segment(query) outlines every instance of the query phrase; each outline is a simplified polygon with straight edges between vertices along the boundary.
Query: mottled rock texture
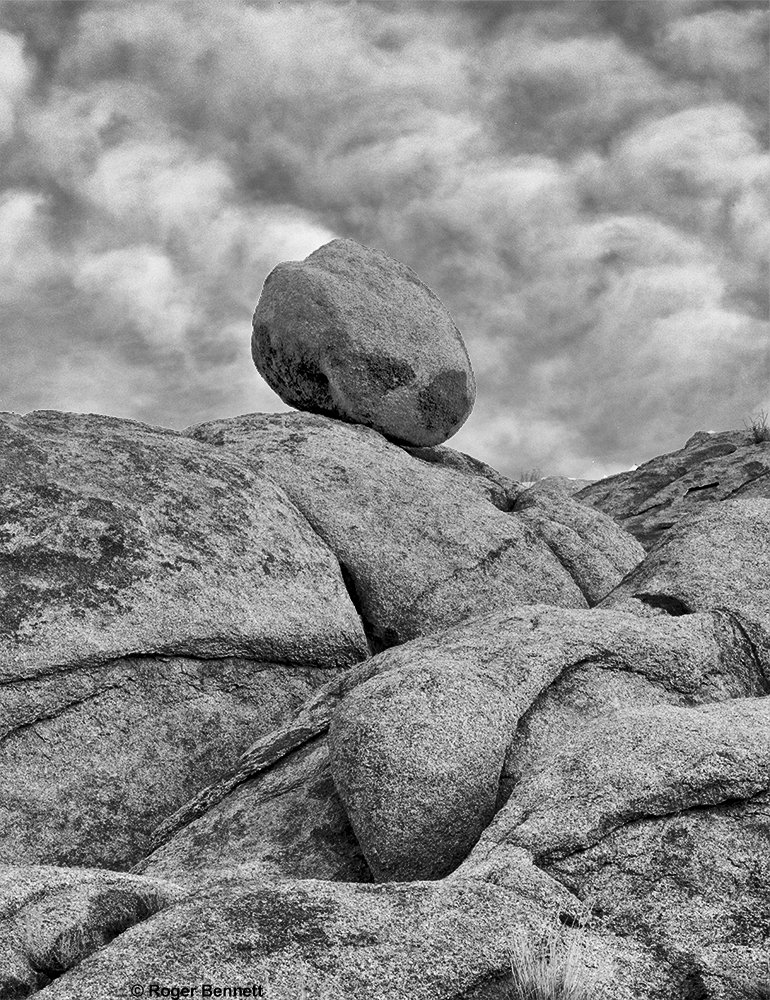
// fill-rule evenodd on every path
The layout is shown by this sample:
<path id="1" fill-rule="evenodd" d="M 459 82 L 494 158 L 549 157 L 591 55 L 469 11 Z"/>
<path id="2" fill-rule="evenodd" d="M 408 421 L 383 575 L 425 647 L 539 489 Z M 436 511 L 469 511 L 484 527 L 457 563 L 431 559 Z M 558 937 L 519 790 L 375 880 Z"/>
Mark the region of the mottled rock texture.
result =
<path id="1" fill-rule="evenodd" d="M 152 841 L 160 849 L 138 869 L 180 879 L 190 872 L 227 870 L 240 863 L 319 878 L 370 878 L 352 842 L 335 789 L 329 785 L 324 735 L 332 721 L 332 773 L 365 855 L 376 878 L 436 878 L 457 866 L 526 769 L 576 739 L 583 727 L 625 708 L 702 704 L 763 695 L 768 686 L 744 633 L 728 613 L 646 618 L 617 611 L 582 611 L 535 605 L 482 616 L 451 629 L 385 651 L 329 683 L 308 701 L 294 721 L 254 744 L 231 771 L 203 791 L 159 828 Z M 247 817 L 257 811 L 268 818 L 255 830 Z M 328 853 L 334 829 L 339 850 Z M 299 819 L 286 824 L 287 808 Z"/>
<path id="2" fill-rule="evenodd" d="M 681 809 L 661 819 L 642 818 L 618 828 L 592 846 L 546 866 L 551 874 L 603 913 L 606 925 L 622 936 L 633 936 L 688 971 L 692 990 L 712 1000 L 732 1000 L 763 996 L 754 989 L 767 980 L 767 930 L 770 920 L 770 793 L 707 808 Z"/>
<path id="3" fill-rule="evenodd" d="M 128 928 L 160 911 L 182 896 L 180 888 L 161 880 L 87 869 L 1 865 L 0 870 L 0 995 L 6 1000 L 25 997 L 45 987 L 68 969 L 76 965 Z"/>
<path id="4" fill-rule="evenodd" d="M 263 983 L 270 1000 L 296 1000 L 304 996 L 327 1000 L 445 1000 L 452 998 L 499 996 L 509 977 L 508 949 L 512 932 L 523 926 L 538 932 L 547 924 L 542 915 L 550 907 L 566 913 L 581 911 L 579 903 L 554 881 L 532 867 L 523 866 L 515 886 L 500 886 L 481 880 L 363 886 L 303 880 L 276 884 L 248 876 L 211 882 L 175 906 L 134 927 L 50 986 L 47 995 L 58 1000 L 98 1000 L 121 996 L 126 983 L 171 982 Z M 585 934 L 587 962 L 596 968 L 598 979 L 594 1000 L 670 1000 L 670 977 L 651 951 L 615 936 L 592 932 Z"/>
<path id="5" fill-rule="evenodd" d="M 574 579 L 589 605 L 593 606 L 611 591 L 616 583 L 639 563 L 645 555 L 643 546 L 608 516 L 576 500 L 560 481 L 546 479 L 537 483 L 519 495 L 513 506 L 513 511 L 530 523 Z"/>
<path id="6" fill-rule="evenodd" d="M 24 417 L 9 413 L 0 417 L 0 467 L 2 594 L 0 609 L 0 680 L 32 677 L 133 655 L 249 656 L 263 661 L 339 667 L 359 660 L 366 650 L 359 620 L 350 602 L 335 557 L 281 490 L 230 453 L 208 449 L 174 432 L 108 417 L 39 411 Z"/>
<path id="7" fill-rule="evenodd" d="M 162 828 L 157 839 L 162 842 L 158 849 L 134 868 L 144 875 L 164 877 L 189 886 L 213 877 L 250 878 L 258 874 L 274 878 L 306 878 L 351 882 L 370 882 L 372 877 L 334 784 L 329 765 L 329 755 L 325 738 L 312 738 L 284 756 L 277 756 L 270 764 L 247 775 L 228 792 L 197 815 L 189 814 L 169 836 Z"/>
<path id="8" fill-rule="evenodd" d="M 178 434 L 112 418 L 42 412 L 23 417 L 6 413 L 0 420 L 0 455 L 2 599 L 0 603 L 0 762 L 4 788 L 0 801 L 0 861 L 124 867 L 144 855 L 151 829 L 226 768 L 259 735 L 280 725 L 329 674 L 368 655 L 365 635 L 334 555 L 282 492 L 231 455 L 200 445 Z"/>
<path id="9" fill-rule="evenodd" d="M 770 441 L 755 442 L 750 431 L 700 432 L 692 436 L 683 449 L 654 458 L 635 469 L 590 484 L 577 494 L 580 500 L 614 517 L 649 550 L 674 525 L 684 518 L 701 511 L 705 505 L 729 499 L 770 498 Z"/>
<path id="10" fill-rule="evenodd" d="M 439 444 L 455 433 L 469 416 L 475 399 L 475 380 L 462 338 L 446 308 L 410 268 L 379 250 L 370 249 L 348 239 L 336 239 L 313 252 L 304 261 L 279 264 L 266 279 L 253 319 L 252 354 L 259 372 L 286 403 L 297 408 L 372 427 L 398 442 L 419 446 Z"/>
<path id="11" fill-rule="evenodd" d="M 405 641 L 491 609 L 538 602 L 585 608 L 587 599 L 570 572 L 570 566 L 589 593 L 600 596 L 609 591 L 636 562 L 641 550 L 611 519 L 582 507 L 563 493 L 533 503 L 521 515 L 500 500 L 506 481 L 488 479 L 483 469 L 414 457 L 371 430 L 308 414 L 253 414 L 189 428 L 189 435 L 237 454 L 261 477 L 272 479 L 289 497 L 335 553 L 346 572 L 359 609 L 376 649 Z M 565 525 L 570 516 L 575 518 L 574 530 Z"/>
<path id="12" fill-rule="evenodd" d="M 0 862 L 33 864 L 88 865 L 125 869 L 148 852 L 151 830 L 209 783 L 218 778 L 261 733 L 270 732 L 294 713 L 311 691 L 329 677 L 329 669 L 277 665 L 240 658 L 199 659 L 145 656 L 67 671 L 0 687 L 0 766 L 3 775 L 0 802 Z"/>
<path id="13" fill-rule="evenodd" d="M 741 621 L 755 645 L 756 654 L 770 678 L 770 498 L 727 501 L 709 506 L 699 514 L 682 520 L 602 602 L 602 607 L 640 607 L 677 616 L 708 609 L 726 609 Z"/>
<path id="14" fill-rule="evenodd" d="M 621 612 L 577 611 L 540 606 L 487 615 L 436 635 L 407 644 L 369 662 L 370 671 L 380 661 L 381 669 L 350 692 L 333 711 L 329 738 L 334 779 L 375 878 L 379 879 L 437 878 L 449 872 L 463 859 L 492 818 L 497 802 L 528 757 L 535 765 L 562 737 L 569 748 L 588 716 L 610 716 L 623 704 L 712 701 L 765 693 L 764 681 L 747 642 L 731 622 L 703 615 L 684 623 L 666 618 L 647 621 Z M 558 697 L 556 709 L 548 696 L 560 679 L 594 667 L 578 698 Z M 516 728 L 521 719 L 526 737 L 523 742 Z M 547 721 L 543 727 L 536 719 L 543 712 Z"/>
<path id="15" fill-rule="evenodd" d="M 44 413 L 3 417 L 3 589 L 0 617 L 0 858 L 135 868 L 132 876 L 83 868 L 0 867 L 0 998 L 39 991 L 66 1000 L 125 997 L 129 984 L 264 985 L 271 1000 L 508 1000 L 510 937 L 520 933 L 580 942 L 592 1000 L 744 1000 L 765 976 L 770 868 L 770 545 L 770 498 L 726 500 L 678 522 L 647 556 L 621 527 L 550 481 L 525 489 L 470 458 L 439 446 L 403 448 L 372 429 L 313 414 L 254 415 L 206 424 L 182 434 L 104 418 Z"/>
<path id="16" fill-rule="evenodd" d="M 500 841 L 529 851 L 538 863 L 548 862 L 589 848 L 614 830 L 639 817 L 671 814 L 695 806 L 713 805 L 732 800 L 750 798 L 770 789 L 770 698 L 760 697 L 692 707 L 667 706 L 619 711 L 579 728 L 566 742 L 534 763 L 514 787 L 511 797 L 486 832 L 476 850 Z"/>

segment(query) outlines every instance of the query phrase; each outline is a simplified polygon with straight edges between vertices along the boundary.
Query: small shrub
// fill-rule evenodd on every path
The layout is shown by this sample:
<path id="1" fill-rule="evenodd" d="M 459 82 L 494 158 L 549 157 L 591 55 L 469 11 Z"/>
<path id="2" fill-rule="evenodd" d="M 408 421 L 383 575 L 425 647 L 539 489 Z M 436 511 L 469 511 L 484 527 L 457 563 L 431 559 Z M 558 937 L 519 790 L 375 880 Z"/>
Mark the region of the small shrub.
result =
<path id="1" fill-rule="evenodd" d="M 750 435 L 753 442 L 758 444 L 766 441 L 770 441 L 770 427 L 768 423 L 769 417 L 768 412 L 762 409 L 753 417 L 749 423 L 745 423 L 745 427 Z"/>
<path id="2" fill-rule="evenodd" d="M 538 939 L 521 929 L 512 940 L 509 953 L 512 977 L 511 1000 L 590 1000 L 596 984 L 596 973 L 586 962 L 584 939 L 577 932 L 569 932 L 555 924 L 548 927 Z"/>

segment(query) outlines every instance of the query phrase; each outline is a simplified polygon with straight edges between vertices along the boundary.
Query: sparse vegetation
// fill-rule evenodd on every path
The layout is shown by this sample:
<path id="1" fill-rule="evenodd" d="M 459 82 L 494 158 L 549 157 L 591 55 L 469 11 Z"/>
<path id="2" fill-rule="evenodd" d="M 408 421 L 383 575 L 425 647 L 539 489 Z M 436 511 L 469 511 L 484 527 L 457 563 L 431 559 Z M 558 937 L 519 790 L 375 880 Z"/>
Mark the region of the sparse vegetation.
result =
<path id="1" fill-rule="evenodd" d="M 762 409 L 751 418 L 750 422 L 745 422 L 745 426 L 754 443 L 758 444 L 766 441 L 770 441 L 770 426 L 768 423 L 770 416 L 766 410 Z"/>
<path id="2" fill-rule="evenodd" d="M 512 977 L 511 1000 L 590 1000 L 596 984 L 596 972 L 586 961 L 585 939 L 576 931 L 568 931 L 554 921 L 537 938 L 523 928 L 512 940 L 509 953 Z"/>
<path id="3" fill-rule="evenodd" d="M 77 909 L 69 901 L 66 893 L 22 910 L 17 919 L 15 935 L 24 955 L 44 981 L 54 978 L 71 968 L 90 954 L 102 947 L 123 931 L 166 907 L 170 901 L 152 889 L 130 890 L 111 889 L 93 897 L 87 910 L 79 918 Z"/>

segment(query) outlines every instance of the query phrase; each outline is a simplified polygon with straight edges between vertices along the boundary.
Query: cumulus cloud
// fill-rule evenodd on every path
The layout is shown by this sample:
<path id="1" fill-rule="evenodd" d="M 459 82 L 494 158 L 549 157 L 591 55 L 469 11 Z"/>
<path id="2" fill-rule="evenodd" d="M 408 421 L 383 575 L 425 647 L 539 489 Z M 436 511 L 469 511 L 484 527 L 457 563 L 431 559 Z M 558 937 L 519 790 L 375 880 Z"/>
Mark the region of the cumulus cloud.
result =
<path id="1" fill-rule="evenodd" d="M 768 322 L 768 8 L 764 0 L 599 0 L 442 3 L 267 2 L 97 3 L 0 3 L 0 308 L 11 362 L 1 377 L 2 406 L 22 410 L 38 406 L 102 410 L 176 426 L 235 412 L 283 407 L 253 369 L 249 354 L 250 317 L 266 273 L 280 260 L 300 258 L 334 236 L 350 236 L 409 262 L 445 301 L 464 332 L 479 380 L 478 408 L 453 443 L 515 475 L 529 467 L 581 476 L 604 475 L 681 444 L 699 426 L 736 426 L 768 400 L 770 345 Z"/>

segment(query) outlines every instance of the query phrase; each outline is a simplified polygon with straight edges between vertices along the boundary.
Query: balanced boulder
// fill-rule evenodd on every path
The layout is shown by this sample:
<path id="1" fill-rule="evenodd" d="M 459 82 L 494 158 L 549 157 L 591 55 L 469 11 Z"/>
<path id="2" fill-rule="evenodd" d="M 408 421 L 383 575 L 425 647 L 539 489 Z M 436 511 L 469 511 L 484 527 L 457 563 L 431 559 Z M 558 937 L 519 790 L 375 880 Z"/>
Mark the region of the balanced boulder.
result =
<path id="1" fill-rule="evenodd" d="M 409 267 L 381 252 L 346 239 L 337 239 L 321 247 L 303 261 L 279 264 L 267 277 L 253 319 L 252 354 L 259 372 L 286 403 L 296 408 L 370 426 L 401 443 L 420 446 L 439 444 L 455 433 L 469 416 L 475 399 L 475 382 L 464 342 L 445 306 Z"/>

